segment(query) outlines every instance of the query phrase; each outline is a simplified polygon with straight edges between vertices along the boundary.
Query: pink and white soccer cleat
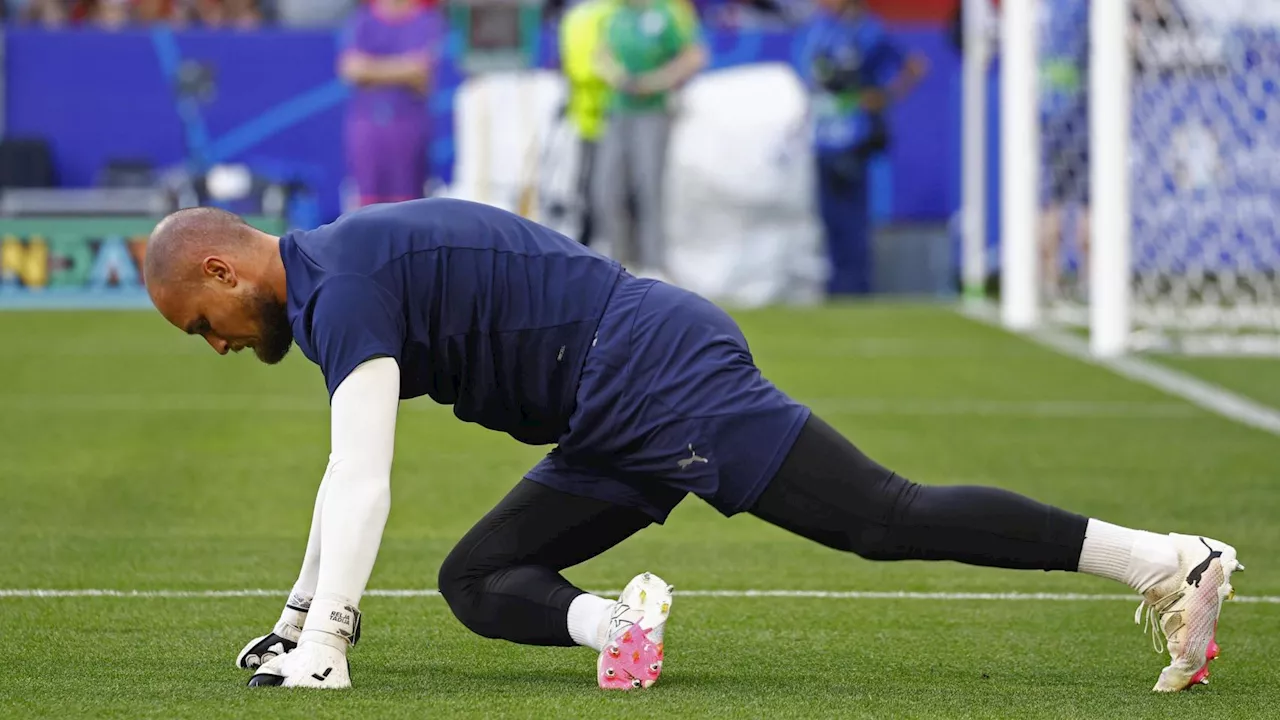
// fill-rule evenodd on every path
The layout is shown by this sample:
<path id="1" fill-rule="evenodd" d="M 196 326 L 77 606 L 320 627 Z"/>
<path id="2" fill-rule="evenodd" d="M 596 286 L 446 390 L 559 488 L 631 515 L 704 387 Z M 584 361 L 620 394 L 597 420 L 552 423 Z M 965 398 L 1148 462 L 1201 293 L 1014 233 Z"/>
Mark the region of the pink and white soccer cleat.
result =
<path id="1" fill-rule="evenodd" d="M 1156 652 L 1161 651 L 1161 636 L 1172 660 L 1162 672 L 1153 690 L 1159 692 L 1177 692 L 1199 684 L 1208 684 L 1209 662 L 1220 655 L 1215 633 L 1223 601 L 1235 596 L 1230 580 L 1232 572 L 1244 570 L 1244 566 L 1238 562 L 1234 548 L 1218 541 L 1197 536 L 1169 534 L 1179 551 L 1179 572 L 1146 593 L 1135 615 L 1135 621 L 1150 632 Z"/>
<path id="2" fill-rule="evenodd" d="M 612 614 L 606 642 L 597 662 L 598 681 L 601 688 L 625 690 L 650 688 L 656 682 L 662 670 L 664 650 L 663 640 L 665 624 L 671 609 L 673 588 L 652 573 L 644 573 L 635 577 L 622 592 Z"/>

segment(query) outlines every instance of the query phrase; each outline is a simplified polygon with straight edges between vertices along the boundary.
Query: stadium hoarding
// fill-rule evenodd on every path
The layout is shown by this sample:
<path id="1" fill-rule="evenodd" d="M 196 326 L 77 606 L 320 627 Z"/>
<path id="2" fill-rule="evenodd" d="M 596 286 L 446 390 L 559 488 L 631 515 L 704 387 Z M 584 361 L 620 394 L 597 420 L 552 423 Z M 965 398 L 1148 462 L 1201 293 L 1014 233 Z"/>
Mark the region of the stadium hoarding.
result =
<path id="1" fill-rule="evenodd" d="M 156 221 L 153 217 L 24 217 L 20 218 L 0 218 L 0 309 L 122 309 L 146 307 L 150 304 L 143 283 L 142 271 L 147 238 Z M 264 217 L 247 217 L 247 221 L 264 231 L 279 234 L 285 230 L 283 220 Z"/>

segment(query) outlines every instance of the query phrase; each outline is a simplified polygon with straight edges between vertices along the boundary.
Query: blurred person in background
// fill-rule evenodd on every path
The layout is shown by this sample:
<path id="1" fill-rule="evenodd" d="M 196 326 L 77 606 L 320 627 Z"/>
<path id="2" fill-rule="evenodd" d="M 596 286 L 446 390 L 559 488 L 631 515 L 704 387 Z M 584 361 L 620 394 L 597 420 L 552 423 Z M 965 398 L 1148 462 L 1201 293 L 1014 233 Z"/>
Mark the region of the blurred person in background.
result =
<path id="1" fill-rule="evenodd" d="M 251 29 L 259 27 L 263 21 L 263 15 L 257 0 L 181 0 L 181 5 L 173 12 L 177 24 L 213 28 L 222 28 Z"/>
<path id="2" fill-rule="evenodd" d="M 63 0 L 8 0 L 8 18 L 16 18 L 22 23 L 39 25 L 45 27 L 60 27 L 66 25 L 69 19 L 69 8 Z"/>
<path id="3" fill-rule="evenodd" d="M 93 13 L 92 20 L 97 27 L 110 30 L 119 29 L 132 24 L 134 19 L 133 14 L 132 0 L 97 0 L 96 6 Z"/>
<path id="4" fill-rule="evenodd" d="M 241 29 L 252 29 L 260 27 L 263 22 L 263 16 L 256 0 L 223 0 L 224 22 L 226 26 Z"/>
<path id="5" fill-rule="evenodd" d="M 1078 259 L 1076 288 L 1082 292 L 1087 285 L 1089 221 L 1089 114 L 1087 98 L 1089 0 L 1057 0 L 1045 8 L 1041 36 L 1039 79 L 1041 137 L 1041 269 L 1043 286 L 1050 297 L 1064 297 L 1070 290 L 1064 279 L 1064 260 L 1061 256 L 1067 207 L 1077 207 L 1072 236 Z"/>
<path id="6" fill-rule="evenodd" d="M 133 0 L 133 13 L 135 22 L 149 25 L 159 23 L 171 22 L 174 16 L 175 6 L 174 0 Z"/>
<path id="7" fill-rule="evenodd" d="M 338 25 L 351 14 L 356 5 L 355 0 L 274 0 L 275 15 L 281 24 L 294 27 L 332 27 Z"/>
<path id="8" fill-rule="evenodd" d="M 634 251 L 630 254 L 639 275 L 661 279 L 667 276 L 665 235 L 662 200 L 669 133 L 673 115 L 672 93 L 706 65 L 708 56 L 700 36 L 700 23 L 688 0 L 617 0 L 605 23 L 603 40 L 596 58 L 598 72 L 612 90 L 608 119 L 598 151 L 593 181 L 594 203 L 599 237 L 607 242 L 611 253 L 618 254 L 624 235 L 628 190 L 634 194 L 636 216 L 635 231 L 630 234 Z"/>
<path id="9" fill-rule="evenodd" d="M 885 110 L 908 93 L 926 72 L 926 62 L 922 55 L 906 52 L 889 37 L 879 20 L 866 9 L 864 0 L 818 0 L 819 8 L 807 29 L 805 70 L 812 92 L 810 115 L 813 122 L 818 204 L 830 261 L 829 296 L 869 295 L 872 275 L 871 236 L 867 174 L 869 162 L 890 144 Z"/>
<path id="10" fill-rule="evenodd" d="M 591 191 L 598 144 L 603 133 L 611 89 L 597 70 L 595 58 L 599 48 L 608 14 L 616 6 L 617 0 L 585 0 L 575 4 L 564 14 L 560 27 L 560 41 L 563 70 L 568 82 L 567 115 L 579 139 L 579 172 L 577 192 L 582 209 L 582 222 L 578 240 L 585 245 L 590 245 L 595 222 Z"/>
<path id="11" fill-rule="evenodd" d="M 354 87 L 347 111 L 345 138 L 349 172 L 357 187 L 360 205 L 402 201 L 422 197 L 427 178 L 428 112 L 425 98 L 429 90 L 434 62 L 443 34 L 439 15 L 414 0 L 376 0 L 358 9 L 348 22 L 344 48 L 339 61 L 338 74 Z"/>

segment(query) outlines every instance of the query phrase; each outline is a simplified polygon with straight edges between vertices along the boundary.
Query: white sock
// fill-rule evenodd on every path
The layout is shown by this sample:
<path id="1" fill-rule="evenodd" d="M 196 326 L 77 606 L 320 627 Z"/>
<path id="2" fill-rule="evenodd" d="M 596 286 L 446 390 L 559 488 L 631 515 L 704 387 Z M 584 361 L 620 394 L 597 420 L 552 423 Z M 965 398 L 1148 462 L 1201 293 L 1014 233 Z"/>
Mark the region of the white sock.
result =
<path id="1" fill-rule="evenodd" d="M 1178 571 L 1179 561 L 1177 549 L 1169 536 L 1125 528 L 1094 519 L 1089 519 L 1079 562 L 1079 572 L 1122 582 L 1140 593 L 1144 593 Z"/>
<path id="2" fill-rule="evenodd" d="M 568 611 L 568 629 L 572 640 L 579 645 L 589 647 L 597 651 L 602 651 L 614 601 L 585 593 L 573 599 Z"/>

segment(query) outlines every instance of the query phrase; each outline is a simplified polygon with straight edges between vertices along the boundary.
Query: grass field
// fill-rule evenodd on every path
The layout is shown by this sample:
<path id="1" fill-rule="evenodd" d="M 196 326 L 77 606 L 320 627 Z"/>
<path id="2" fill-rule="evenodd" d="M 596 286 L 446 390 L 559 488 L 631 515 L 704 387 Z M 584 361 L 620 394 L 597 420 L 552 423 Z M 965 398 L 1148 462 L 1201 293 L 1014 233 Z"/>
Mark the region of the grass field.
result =
<path id="1" fill-rule="evenodd" d="M 270 629 L 298 567 L 327 450 L 327 404 L 319 372 L 296 353 L 280 367 L 263 367 L 248 355 L 222 359 L 150 313 L 7 313 L 0 323 L 0 589 L 187 591 L 268 589 L 268 596 L 0 597 L 1 715 L 8 717 L 302 718 L 541 717 L 640 718 L 688 717 L 1049 718 L 1280 717 L 1280 691 L 1272 667 L 1280 648 L 1280 604 L 1238 601 L 1225 607 L 1211 685 L 1169 698 L 1148 691 L 1165 661 L 1131 620 L 1138 598 L 1114 583 L 1073 574 L 1002 571 L 932 563 L 872 563 L 814 546 L 746 516 L 726 520 L 692 498 L 669 520 L 566 574 L 587 588 L 617 589 L 639 570 L 653 570 L 678 587 L 662 683 L 646 694 L 608 695 L 594 686 L 594 654 L 587 650 L 527 648 L 473 637 L 436 596 L 368 597 L 363 641 L 351 654 L 354 690 L 327 694 L 248 688 L 232 660 L 245 641 Z M 1235 580 L 1243 600 L 1280 595 L 1270 551 L 1280 542 L 1277 439 L 960 317 L 942 307 L 874 307 L 739 313 L 765 374 L 838 426 L 873 456 L 919 482 L 993 484 L 1124 525 L 1209 534 L 1236 545 L 1249 571 Z M 392 512 L 371 589 L 431 589 L 447 549 L 541 456 L 541 451 L 455 420 L 449 409 L 416 400 L 404 406 L 398 431 Z M 682 595 L 678 592 L 746 589 L 942 593 L 1084 593 L 1094 599 L 880 599 Z M 1270 401 L 1280 401 L 1280 372 L 1275 361 L 1180 361 L 1179 366 Z"/>

